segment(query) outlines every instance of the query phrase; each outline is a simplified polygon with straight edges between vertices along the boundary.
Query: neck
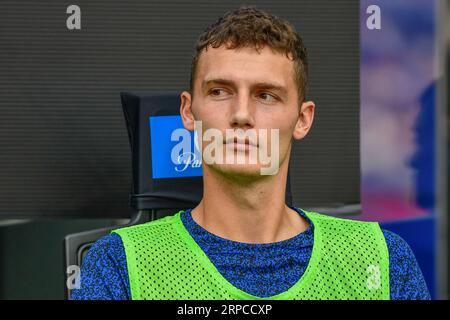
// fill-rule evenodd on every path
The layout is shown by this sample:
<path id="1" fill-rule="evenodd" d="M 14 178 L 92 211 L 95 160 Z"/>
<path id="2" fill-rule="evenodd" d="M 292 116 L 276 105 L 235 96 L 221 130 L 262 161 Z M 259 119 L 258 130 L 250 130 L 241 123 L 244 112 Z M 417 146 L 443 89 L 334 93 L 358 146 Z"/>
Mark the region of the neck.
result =
<path id="1" fill-rule="evenodd" d="M 307 221 L 285 204 L 285 196 L 287 173 L 287 160 L 280 168 L 278 173 L 250 183 L 236 183 L 209 169 L 204 167 L 204 190 L 202 202 L 191 211 L 194 221 L 210 232 L 223 238 L 239 242 L 250 243 L 271 243 L 289 239 L 306 230 L 308 226 Z"/>

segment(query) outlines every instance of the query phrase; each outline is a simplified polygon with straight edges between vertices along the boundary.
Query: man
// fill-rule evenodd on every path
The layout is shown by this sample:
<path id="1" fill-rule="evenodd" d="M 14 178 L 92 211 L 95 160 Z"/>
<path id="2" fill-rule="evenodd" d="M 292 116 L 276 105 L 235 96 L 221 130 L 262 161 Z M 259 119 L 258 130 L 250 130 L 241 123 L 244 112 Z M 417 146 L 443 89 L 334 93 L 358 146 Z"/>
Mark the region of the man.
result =
<path id="1" fill-rule="evenodd" d="M 194 208 L 145 224 L 116 230 L 110 235 L 96 242 L 86 257 L 81 270 L 81 288 L 73 291 L 73 299 L 430 299 L 421 271 L 409 247 L 399 236 L 379 228 L 377 223 L 339 219 L 285 205 L 285 189 L 292 142 L 304 138 L 313 124 L 315 104 L 305 99 L 308 63 L 306 50 L 300 37 L 289 23 L 255 8 L 243 7 L 224 16 L 206 30 L 198 40 L 192 66 L 190 91 L 181 93 L 180 111 L 184 126 L 189 130 L 196 130 L 196 121 L 201 121 L 203 131 L 241 132 L 231 139 L 224 138 L 213 156 L 228 155 L 244 158 L 245 162 L 203 161 L 204 194 L 200 203 Z M 262 175 L 264 164 L 259 157 L 255 163 L 250 161 L 252 151 L 275 150 L 276 169 Z M 214 142 L 207 141 L 200 135 L 202 153 Z M 244 135 L 248 132 L 256 132 L 258 136 Z M 264 130 L 270 134 L 259 135 Z"/>

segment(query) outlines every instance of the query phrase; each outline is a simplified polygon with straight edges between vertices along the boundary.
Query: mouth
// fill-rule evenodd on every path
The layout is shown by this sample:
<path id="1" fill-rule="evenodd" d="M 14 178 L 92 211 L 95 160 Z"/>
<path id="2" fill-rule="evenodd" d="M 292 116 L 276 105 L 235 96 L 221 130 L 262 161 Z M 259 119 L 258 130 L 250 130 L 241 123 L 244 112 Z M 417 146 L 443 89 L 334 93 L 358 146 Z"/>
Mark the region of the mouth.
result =
<path id="1" fill-rule="evenodd" d="M 251 141 L 248 137 L 244 139 L 239 139 L 235 137 L 224 142 L 224 144 L 237 150 L 243 151 L 247 151 L 251 148 L 258 148 L 258 143 Z"/>

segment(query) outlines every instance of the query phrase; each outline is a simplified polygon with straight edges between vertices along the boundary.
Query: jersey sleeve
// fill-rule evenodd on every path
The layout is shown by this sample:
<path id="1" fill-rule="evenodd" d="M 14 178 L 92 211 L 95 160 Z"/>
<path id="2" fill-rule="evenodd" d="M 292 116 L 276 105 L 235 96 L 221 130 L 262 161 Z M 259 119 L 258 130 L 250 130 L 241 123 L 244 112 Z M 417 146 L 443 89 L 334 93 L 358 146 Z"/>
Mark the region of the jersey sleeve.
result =
<path id="1" fill-rule="evenodd" d="M 121 238 L 116 234 L 110 234 L 96 241 L 88 252 L 82 264 L 80 271 L 80 288 L 72 290 L 71 300 L 130 300 L 130 291 L 125 252 Z"/>
<path id="2" fill-rule="evenodd" d="M 385 238 L 389 253 L 390 275 L 390 296 L 392 300 L 430 300 L 430 294 L 423 275 L 419 265 L 412 250 L 405 240 L 398 235 L 390 231 L 382 229 Z"/>

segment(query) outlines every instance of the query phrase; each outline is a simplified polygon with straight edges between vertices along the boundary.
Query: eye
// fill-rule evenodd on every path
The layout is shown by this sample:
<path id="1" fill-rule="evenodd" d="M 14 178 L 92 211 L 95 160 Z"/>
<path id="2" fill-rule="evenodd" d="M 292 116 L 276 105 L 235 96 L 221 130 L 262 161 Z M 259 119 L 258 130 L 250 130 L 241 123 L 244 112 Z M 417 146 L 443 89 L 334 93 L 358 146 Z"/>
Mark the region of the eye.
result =
<path id="1" fill-rule="evenodd" d="M 220 96 L 220 92 L 225 90 L 219 89 L 212 89 L 208 92 L 212 95 L 215 96 Z"/>
<path id="2" fill-rule="evenodd" d="M 263 97 L 263 101 L 264 100 L 267 102 L 273 102 L 277 100 L 276 96 L 273 95 L 266 92 L 264 92 L 260 94 L 260 97 Z"/>

